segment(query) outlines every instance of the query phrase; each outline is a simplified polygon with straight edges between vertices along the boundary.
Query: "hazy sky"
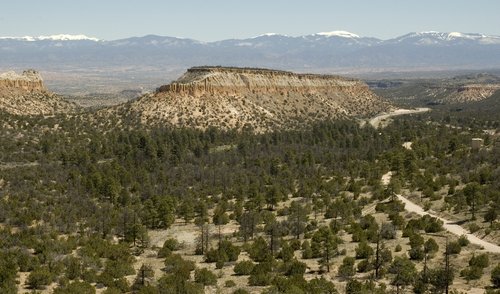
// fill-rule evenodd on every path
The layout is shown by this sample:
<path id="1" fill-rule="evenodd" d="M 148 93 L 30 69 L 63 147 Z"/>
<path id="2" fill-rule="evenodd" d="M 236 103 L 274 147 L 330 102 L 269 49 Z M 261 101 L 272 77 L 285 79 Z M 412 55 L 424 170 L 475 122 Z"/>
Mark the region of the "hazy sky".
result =
<path id="1" fill-rule="evenodd" d="M 295 36 L 335 30 L 346 30 L 362 36 L 369 36 L 388 39 L 413 31 L 476 32 L 500 36 L 500 0 L 359 0 L 247 0 L 243 1 L 235 0 L 82 0 L 27 0 L 15 1 L 11 0 L 2 2 L 0 12 L 0 36 L 32 36 L 58 34 L 83 34 L 109 40 L 151 34 L 192 38 L 204 41 L 211 41 L 232 38 L 245 38 L 271 32 Z"/>

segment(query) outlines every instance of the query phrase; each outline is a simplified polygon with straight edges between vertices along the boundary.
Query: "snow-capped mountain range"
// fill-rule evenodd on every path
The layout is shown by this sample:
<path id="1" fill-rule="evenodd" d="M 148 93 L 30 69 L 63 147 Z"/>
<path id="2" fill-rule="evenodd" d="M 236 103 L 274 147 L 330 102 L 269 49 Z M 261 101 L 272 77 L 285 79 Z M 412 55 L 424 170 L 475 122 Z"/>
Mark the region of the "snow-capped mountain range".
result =
<path id="1" fill-rule="evenodd" d="M 353 38 L 360 38 L 360 36 L 346 31 L 333 31 L 329 32 L 321 32 L 314 35 L 316 35 L 328 37 L 334 37 Z"/>
<path id="2" fill-rule="evenodd" d="M 115 75 L 119 78 L 125 74 L 138 80 L 161 74 L 162 79 L 174 78 L 188 67 L 200 65 L 210 65 L 264 67 L 304 72 L 349 73 L 358 73 L 380 71 L 419 71 L 477 69 L 500 69 L 500 37 L 475 33 L 444 32 L 415 32 L 387 40 L 361 36 L 345 31 L 330 31 L 301 36 L 289 36 L 273 33 L 269 33 L 245 39 L 232 39 L 210 42 L 204 42 L 186 38 L 151 35 L 114 40 L 103 40 L 83 35 L 60 35 L 29 37 L 0 37 L 0 70 L 31 68 L 55 72 L 67 71 L 90 72 L 99 74 Z"/>
<path id="3" fill-rule="evenodd" d="M 31 42 L 40 41 L 93 41 L 97 42 L 101 40 L 93 37 L 89 37 L 85 35 L 77 35 L 63 34 L 59 34 L 57 35 L 41 36 L 35 37 L 31 36 L 17 37 L 0 37 L 0 40 L 14 40 Z"/>
<path id="4" fill-rule="evenodd" d="M 490 36 L 482 34 L 472 33 L 464 33 L 456 32 L 446 33 L 431 31 L 427 32 L 411 33 L 388 41 L 403 42 L 410 42 L 416 45 L 428 45 L 447 44 L 461 42 L 474 42 L 478 44 L 482 44 L 486 45 L 491 44 L 500 44 L 500 36 Z"/>
<path id="5" fill-rule="evenodd" d="M 425 32 L 414 32 L 392 39 L 384 41 L 379 39 L 362 37 L 364 38 L 379 41 L 376 43 L 391 42 L 401 42 L 407 40 L 412 40 L 415 44 L 424 45 L 437 44 L 441 42 L 463 40 L 469 40 L 478 41 L 484 44 L 500 44 L 500 36 L 494 36 L 475 33 L 466 33 L 454 32 L 446 33 L 434 31 L 427 31 Z M 9 37 L 0 37 L 0 40 L 12 40 L 32 42 L 39 41 L 92 41 L 96 42 L 105 41 L 94 37 L 89 37 L 82 34 L 77 35 L 65 34 L 57 34 L 59 35 L 37 36 Z M 320 32 L 315 34 L 296 37 L 293 37 L 276 33 L 267 33 L 248 39 L 255 39 L 263 37 L 271 37 L 294 38 L 310 39 L 312 37 L 338 38 L 351 39 L 358 39 L 363 38 L 358 35 L 347 31 L 332 31 L 328 32 Z M 169 37 L 172 38 L 184 40 L 188 40 L 190 39 L 183 38 Z M 145 37 L 151 37 L 155 35 L 149 35 Z M 113 43 L 117 41 L 109 41 Z"/>

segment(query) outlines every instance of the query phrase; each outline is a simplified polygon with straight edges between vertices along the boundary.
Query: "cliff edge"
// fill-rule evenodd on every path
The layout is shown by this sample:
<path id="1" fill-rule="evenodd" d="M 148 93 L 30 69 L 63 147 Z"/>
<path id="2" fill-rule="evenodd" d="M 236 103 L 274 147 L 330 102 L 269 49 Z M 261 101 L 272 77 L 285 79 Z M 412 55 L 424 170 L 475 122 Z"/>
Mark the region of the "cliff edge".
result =
<path id="1" fill-rule="evenodd" d="M 312 94 L 326 94 L 335 91 L 364 90 L 368 90 L 368 86 L 360 81 L 331 75 L 300 74 L 284 71 L 265 69 L 237 68 L 209 67 L 195 67 L 187 70 L 185 74 L 176 81 L 168 85 L 164 85 L 158 89 L 158 92 L 172 92 L 184 95 L 199 97 L 206 95 L 219 95 L 263 94 L 270 94 L 287 95 L 291 93 Z"/>
<path id="2" fill-rule="evenodd" d="M 211 126 L 226 129 L 240 129 L 250 127 L 258 133 L 278 128 L 295 128 L 314 121 L 351 118 L 365 118 L 391 109 L 390 104 L 373 93 L 364 82 L 354 79 L 330 75 L 303 74 L 267 69 L 223 67 L 192 67 L 176 81 L 158 88 L 155 94 L 142 97 L 129 105 L 128 112 L 139 117 L 143 124 L 170 124 L 176 126 L 185 126 L 205 129 Z"/>
<path id="3" fill-rule="evenodd" d="M 33 70 L 25 70 L 22 74 L 18 74 L 13 71 L 5 72 L 7 73 L 0 74 L 0 89 L 7 90 L 19 90 L 29 92 L 48 92 L 43 83 L 43 80 L 41 76 L 37 71 Z"/>
<path id="4" fill-rule="evenodd" d="M 0 110 L 13 114 L 20 115 L 26 115 L 51 114 L 70 111 L 75 109 L 75 105 L 64 100 L 60 97 L 52 93 L 45 87 L 41 76 L 36 70 L 25 70 L 22 74 L 18 74 L 12 71 L 0 74 Z"/>

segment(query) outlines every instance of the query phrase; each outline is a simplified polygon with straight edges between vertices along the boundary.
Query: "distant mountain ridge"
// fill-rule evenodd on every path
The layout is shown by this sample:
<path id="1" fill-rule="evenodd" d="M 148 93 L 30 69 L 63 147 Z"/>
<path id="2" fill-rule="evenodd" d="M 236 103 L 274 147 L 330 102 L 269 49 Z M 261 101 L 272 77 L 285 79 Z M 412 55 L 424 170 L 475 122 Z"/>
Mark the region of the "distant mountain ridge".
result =
<path id="1" fill-rule="evenodd" d="M 384 40 L 372 37 L 362 37 L 351 32 L 338 30 L 339 31 L 330 31 L 300 36 L 292 36 L 276 33 L 267 33 L 252 37 L 240 39 L 228 39 L 210 42 L 203 42 L 188 38 L 162 36 L 158 35 L 146 35 L 142 37 L 132 37 L 123 39 L 109 40 L 105 40 L 80 34 L 76 35 L 68 34 L 14 37 L 4 36 L 0 37 L 0 40 L 11 40 L 26 41 L 30 42 L 47 40 L 54 41 L 86 41 L 84 40 L 99 42 L 114 42 L 131 39 L 138 39 L 150 37 L 169 38 L 183 40 L 189 40 L 204 44 L 223 42 L 229 40 L 243 40 L 254 39 L 262 37 L 274 37 L 297 38 L 309 39 L 314 36 L 331 37 L 354 39 L 368 39 L 375 40 L 379 42 L 383 42 L 400 41 L 404 39 L 415 38 L 427 38 L 438 39 L 444 41 L 448 41 L 460 39 L 473 40 L 486 40 L 492 41 L 484 43 L 500 43 L 500 36 L 492 35 L 487 35 L 478 33 L 446 32 L 431 31 L 413 32 L 394 38 Z"/>
<path id="2" fill-rule="evenodd" d="M 475 33 L 457 33 L 425 32 L 413 33 L 387 40 L 361 36 L 345 31 L 331 31 L 302 36 L 288 36 L 270 33 L 246 39 L 232 39 L 210 42 L 204 42 L 191 39 L 151 35 L 108 41 L 82 35 L 61 35 L 34 37 L 0 37 L 0 70 L 36 68 L 43 72 L 66 73 L 75 73 L 75 77 L 84 79 L 86 74 L 97 79 L 106 79 L 106 85 L 120 84 L 122 80 L 135 87 L 152 88 L 173 79 L 188 68 L 204 64 L 211 65 L 272 68 L 302 72 L 354 74 L 388 71 L 398 72 L 491 69 L 500 68 L 500 36 L 492 36 Z M 61 77 L 56 77 L 47 81 L 50 88 L 52 82 Z M 83 85 L 98 84 L 87 82 Z"/>
<path id="3" fill-rule="evenodd" d="M 106 42 L 118 44 L 122 41 L 134 39 L 136 40 L 141 39 L 159 38 L 183 40 L 190 41 L 194 43 L 206 44 L 219 43 L 231 40 L 249 40 L 268 37 L 277 37 L 293 39 L 297 39 L 312 40 L 316 37 L 352 39 L 361 39 L 370 40 L 374 43 L 399 42 L 410 39 L 422 39 L 446 41 L 466 40 L 473 41 L 478 41 L 484 44 L 500 44 L 500 36 L 475 33 L 449 32 L 428 31 L 418 32 L 413 32 L 394 38 L 384 40 L 372 37 L 362 37 L 356 34 L 346 31 L 333 31 L 321 32 L 313 34 L 298 36 L 291 36 L 275 33 L 267 33 L 252 37 L 240 39 L 228 39 L 210 42 L 203 42 L 188 38 L 154 35 L 147 35 L 140 37 L 131 37 L 122 39 L 110 40 L 106 40 L 88 36 L 81 34 L 76 35 L 68 34 L 47 35 L 35 36 L 26 36 L 16 37 L 4 36 L 0 37 L 0 40 L 11 40 L 32 42 L 39 41 L 83 41 Z M 433 43 L 417 43 L 423 45 L 429 45 Z"/>
<path id="4" fill-rule="evenodd" d="M 60 34 L 58 35 L 40 36 L 36 37 L 32 36 L 14 37 L 0 37 L 0 40 L 8 40 L 29 41 L 27 42 L 42 41 L 46 40 L 53 41 L 81 41 L 85 40 L 92 41 L 97 41 L 95 42 L 101 41 L 98 39 L 93 37 L 89 37 L 85 35 L 76 35 L 64 34 Z"/>

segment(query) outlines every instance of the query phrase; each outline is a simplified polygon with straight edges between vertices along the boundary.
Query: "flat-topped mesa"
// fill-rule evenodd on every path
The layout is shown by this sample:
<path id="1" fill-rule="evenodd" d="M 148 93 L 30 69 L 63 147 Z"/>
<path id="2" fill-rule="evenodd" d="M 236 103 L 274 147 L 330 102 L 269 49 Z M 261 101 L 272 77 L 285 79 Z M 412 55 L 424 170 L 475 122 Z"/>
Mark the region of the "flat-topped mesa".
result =
<path id="1" fill-rule="evenodd" d="M 158 92 L 168 92 L 197 97 L 208 95 L 239 95 L 247 93 L 257 94 L 258 93 L 287 95 L 289 93 L 314 94 L 327 93 L 333 91 L 357 92 L 370 90 L 366 84 L 358 80 L 332 75 L 306 74 L 299 74 L 285 71 L 265 69 L 253 68 L 217 67 L 194 67 L 187 70 L 187 72 L 176 81 L 158 88 Z"/>
<path id="2" fill-rule="evenodd" d="M 475 90 L 494 91 L 500 90 L 500 84 L 470 84 L 468 85 L 464 85 L 458 88 L 458 92 L 468 91 Z"/>
<path id="3" fill-rule="evenodd" d="M 130 103 L 125 110 L 127 116 L 139 118 L 141 123 L 152 125 L 162 125 L 166 123 L 175 126 L 201 128 L 216 127 L 224 129 L 236 129 L 240 130 L 249 128 L 256 132 L 264 132 L 280 129 L 301 128 L 315 122 L 336 119 L 365 118 L 392 109 L 390 104 L 372 92 L 365 83 L 358 80 L 336 76 L 311 74 L 299 74 L 276 70 L 248 68 L 204 67 L 196 67 L 190 69 L 176 81 L 168 85 L 160 87 L 154 95 L 144 96 Z"/>
<path id="4" fill-rule="evenodd" d="M 0 74 L 0 89 L 11 90 L 21 90 L 29 92 L 48 92 L 44 85 L 43 80 L 41 76 L 37 71 L 33 70 L 25 70 L 22 74 L 18 74 L 12 71 Z"/>
<path id="5" fill-rule="evenodd" d="M 466 103 L 484 100 L 490 97 L 498 91 L 500 91 L 500 84 L 469 84 L 467 85 L 463 85 L 458 88 L 459 89 L 455 88 L 453 93 L 439 100 L 439 102 L 444 103 Z"/>
<path id="6" fill-rule="evenodd" d="M 4 112 L 16 115 L 44 115 L 69 112 L 76 110 L 75 105 L 63 99 L 59 96 L 49 91 L 44 85 L 43 80 L 38 72 L 33 70 L 25 70 L 22 74 L 18 74 L 11 72 L 0 74 L 0 113 Z"/>

